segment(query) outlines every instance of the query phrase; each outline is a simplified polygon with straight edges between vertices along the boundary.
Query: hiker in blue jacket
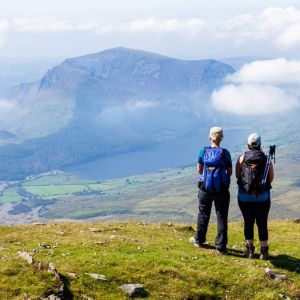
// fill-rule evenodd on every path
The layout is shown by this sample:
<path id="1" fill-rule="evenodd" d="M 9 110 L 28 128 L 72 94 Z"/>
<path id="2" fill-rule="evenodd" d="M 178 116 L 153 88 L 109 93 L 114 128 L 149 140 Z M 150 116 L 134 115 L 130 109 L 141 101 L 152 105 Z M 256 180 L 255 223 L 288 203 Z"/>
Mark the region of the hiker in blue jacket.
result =
<path id="1" fill-rule="evenodd" d="M 227 252 L 227 245 L 228 239 L 227 235 L 228 225 L 228 214 L 230 198 L 229 188 L 230 182 L 230 177 L 232 174 L 232 163 L 231 156 L 228 150 L 221 148 L 220 145 L 223 139 L 223 129 L 220 127 L 211 127 L 209 137 L 211 143 L 210 147 L 205 147 L 201 149 L 198 159 L 197 170 L 200 175 L 198 184 L 199 190 L 198 196 L 199 202 L 199 209 L 197 223 L 197 231 L 194 237 L 190 238 L 190 242 L 197 247 L 207 247 L 206 240 L 206 235 L 211 212 L 212 204 L 214 201 L 217 219 L 217 235 L 215 241 L 215 246 L 218 254 L 223 254 Z"/>
<path id="2" fill-rule="evenodd" d="M 274 169 L 271 161 L 270 161 L 267 169 L 266 169 L 267 161 L 267 157 L 261 149 L 261 137 L 256 133 L 252 133 L 248 138 L 248 150 L 238 158 L 236 165 L 236 175 L 239 188 L 238 189 L 238 203 L 242 213 L 244 221 L 244 233 L 246 245 L 244 256 L 250 258 L 254 258 L 254 254 L 255 248 L 253 243 L 254 235 L 254 224 L 257 224 L 260 243 L 260 259 L 265 260 L 269 258 L 268 235 L 268 216 L 271 204 L 270 199 L 270 192 L 271 186 L 274 176 Z M 266 174 L 266 184 L 262 184 L 263 175 L 265 170 L 269 171 Z"/>

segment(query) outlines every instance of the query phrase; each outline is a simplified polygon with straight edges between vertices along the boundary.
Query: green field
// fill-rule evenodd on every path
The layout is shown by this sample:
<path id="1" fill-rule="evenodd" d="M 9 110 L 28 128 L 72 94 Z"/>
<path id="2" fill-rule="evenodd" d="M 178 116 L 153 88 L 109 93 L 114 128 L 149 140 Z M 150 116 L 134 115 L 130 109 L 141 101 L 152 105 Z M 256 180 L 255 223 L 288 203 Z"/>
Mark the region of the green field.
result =
<path id="1" fill-rule="evenodd" d="M 299 299 L 300 295 L 300 247 L 299 224 L 291 222 L 270 222 L 270 249 L 272 256 L 269 262 L 256 259 L 246 259 L 242 257 L 243 243 L 243 228 L 241 223 L 229 223 L 229 255 L 219 256 L 211 249 L 196 248 L 188 242 L 188 238 L 194 235 L 193 226 L 163 223 L 159 224 L 125 222 L 89 224 L 85 223 L 51 223 L 44 225 L 0 226 L 1 242 L 0 279 L 0 299 L 24 299 L 25 292 L 31 299 L 39 299 L 54 294 L 58 295 L 58 286 L 51 273 L 47 272 L 48 263 L 53 263 L 64 284 L 64 299 L 99 299 L 103 300 L 128 299 L 118 286 L 127 283 L 141 283 L 149 294 L 148 299 L 162 299 L 166 300 L 189 299 Z M 267 266 L 279 274 L 287 275 L 287 279 L 280 283 L 268 278 L 263 271 Z M 33 254 L 34 263 L 30 265 L 18 255 L 18 251 L 25 251 Z M 208 233 L 208 243 L 213 243 L 216 229 L 215 225 L 210 225 Z M 85 273 L 96 273 L 106 276 L 107 281 L 96 280 L 89 277 Z M 99 227 L 101 232 L 90 232 L 89 227 Z M 41 243 L 49 245 L 49 250 L 37 245 Z M 76 277 L 71 277 L 70 272 L 75 273 Z"/>

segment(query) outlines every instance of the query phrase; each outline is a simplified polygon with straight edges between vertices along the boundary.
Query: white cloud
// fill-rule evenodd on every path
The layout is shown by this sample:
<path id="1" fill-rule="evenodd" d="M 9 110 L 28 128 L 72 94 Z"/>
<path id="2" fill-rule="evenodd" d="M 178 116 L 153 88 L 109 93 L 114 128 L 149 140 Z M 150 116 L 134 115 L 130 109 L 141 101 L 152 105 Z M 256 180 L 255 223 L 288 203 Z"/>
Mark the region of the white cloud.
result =
<path id="1" fill-rule="evenodd" d="M 293 26 L 292 26 L 287 29 L 284 31 L 277 37 L 276 42 L 276 43 L 279 48 L 286 49 L 294 48 L 299 47 L 300 43 L 300 24 L 298 24 Z"/>
<path id="2" fill-rule="evenodd" d="M 52 32 L 83 31 L 92 32 L 98 34 L 125 33 L 156 33 L 161 34 L 170 33 L 197 38 L 205 38 L 209 40 L 225 41 L 228 43 L 232 43 L 238 47 L 247 43 L 251 44 L 261 42 L 265 42 L 268 46 L 272 45 L 282 50 L 287 50 L 300 48 L 300 10 L 294 7 L 269 7 L 256 14 L 245 14 L 237 15 L 231 18 L 224 19 L 221 15 L 217 18 L 213 19 L 195 18 L 167 18 L 163 19 L 151 17 L 147 18 L 127 20 L 105 19 L 71 19 L 37 18 L 15 19 L 8 21 L 0 21 L 0 31 L 8 28 L 22 32 Z"/>
<path id="3" fill-rule="evenodd" d="M 4 20 L 3 20 L 1 21 L 0 22 L 0 47 L 3 47 L 5 43 L 6 39 L 5 41 L 5 36 L 1 34 L 5 34 L 8 28 L 8 21 Z"/>
<path id="4" fill-rule="evenodd" d="M 147 100 L 131 100 L 121 105 L 105 108 L 102 111 L 99 118 L 102 120 L 107 120 L 110 122 L 122 122 L 123 119 L 131 114 L 138 112 L 146 111 L 147 110 L 155 107 L 159 105 L 159 103 L 155 101 Z"/>
<path id="5" fill-rule="evenodd" d="M 16 104 L 11 101 L 10 101 L 6 99 L 0 98 L 0 112 L 6 112 L 11 110 L 15 108 L 16 106 Z"/>
<path id="6" fill-rule="evenodd" d="M 221 89 L 214 91 L 211 98 L 213 106 L 216 110 L 242 115 L 256 115 L 280 113 L 287 111 L 294 108 L 298 105 L 298 100 L 294 97 L 289 95 L 282 89 L 273 86 L 254 84 L 248 84 L 236 85 L 231 84 L 223 86 Z"/>
<path id="7" fill-rule="evenodd" d="M 300 10 L 294 7 L 281 8 L 279 7 L 268 7 L 259 14 L 257 15 L 246 14 L 248 15 L 239 15 L 232 18 L 233 19 L 219 21 L 216 26 L 219 32 L 219 36 L 228 39 L 233 39 L 237 46 L 248 42 L 252 43 L 261 40 L 269 42 L 280 48 L 288 49 L 300 46 L 299 32 L 298 29 L 300 25 Z"/>
<path id="8" fill-rule="evenodd" d="M 244 65 L 239 71 L 227 77 L 228 84 L 213 92 L 211 98 L 213 107 L 218 110 L 241 115 L 256 115 L 285 112 L 296 108 L 299 104 L 300 95 L 298 86 L 300 82 L 300 61 L 279 58 L 273 60 L 257 61 Z"/>
<path id="9" fill-rule="evenodd" d="M 1 33 L 7 31 L 8 27 L 8 21 L 4 20 L 0 21 L 0 31 Z"/>
<path id="10" fill-rule="evenodd" d="M 18 31 L 23 32 L 58 32 L 71 30 L 75 30 L 76 28 L 72 22 L 64 20 L 46 19 L 16 19 L 11 22 L 12 29 L 13 28 Z"/>
<path id="11" fill-rule="evenodd" d="M 154 101 L 144 100 L 138 100 L 136 101 L 131 101 L 126 104 L 126 109 L 129 110 L 145 109 L 155 107 L 159 104 L 158 103 Z"/>
<path id="12" fill-rule="evenodd" d="M 52 32 L 75 31 L 91 31 L 100 34 L 104 34 L 116 32 L 130 33 L 147 32 L 151 32 L 166 33 L 170 32 L 185 33 L 194 35 L 201 31 L 206 24 L 205 20 L 199 19 L 167 19 L 163 20 L 152 18 L 148 18 L 146 19 L 139 19 L 127 21 L 99 20 L 67 20 L 45 19 L 14 19 L 11 23 L 11 27 L 18 31 L 25 32 Z"/>
<path id="13" fill-rule="evenodd" d="M 228 77 L 229 82 L 240 83 L 259 83 L 276 84 L 283 85 L 300 84 L 300 61 L 292 60 L 288 60 L 284 58 L 277 58 L 279 59 L 260 61 L 256 61 L 245 65 L 238 71 L 232 75 Z"/>

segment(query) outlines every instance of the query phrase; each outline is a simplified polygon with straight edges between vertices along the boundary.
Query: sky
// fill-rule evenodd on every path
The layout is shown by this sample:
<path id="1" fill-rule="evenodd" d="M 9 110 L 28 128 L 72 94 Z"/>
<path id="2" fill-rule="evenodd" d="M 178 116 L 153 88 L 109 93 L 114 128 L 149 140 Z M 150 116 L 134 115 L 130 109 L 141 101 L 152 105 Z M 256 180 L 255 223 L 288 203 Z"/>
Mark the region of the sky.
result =
<path id="1" fill-rule="evenodd" d="M 254 61 L 244 66 L 226 79 L 223 85 L 217 88 L 210 97 L 211 105 L 217 110 L 238 115 L 250 114 L 254 115 L 284 113 L 300 106 L 300 91 L 299 87 L 300 69 L 300 0 L 204 0 L 89 0 L 0 0 L 0 61 L 40 61 L 53 60 L 57 62 L 64 59 L 102 51 L 114 47 L 123 47 L 146 50 L 181 59 L 201 59 L 212 58 L 226 61 L 225 58 L 240 57 L 255 57 Z M 1 101 L 3 107 L 7 108 L 8 103 Z M 257 109 L 249 110 L 249 106 Z"/>
<path id="2" fill-rule="evenodd" d="M 121 46 L 131 48 L 147 50 L 174 57 L 187 59 L 218 58 L 244 56 L 299 58 L 300 46 L 300 0 L 271 0 L 267 1 L 247 0 L 242 1 L 232 0 L 184 0 L 106 0 L 0 0 L 0 60 L 8 58 L 25 59 L 68 58 L 101 51 L 105 49 Z"/>

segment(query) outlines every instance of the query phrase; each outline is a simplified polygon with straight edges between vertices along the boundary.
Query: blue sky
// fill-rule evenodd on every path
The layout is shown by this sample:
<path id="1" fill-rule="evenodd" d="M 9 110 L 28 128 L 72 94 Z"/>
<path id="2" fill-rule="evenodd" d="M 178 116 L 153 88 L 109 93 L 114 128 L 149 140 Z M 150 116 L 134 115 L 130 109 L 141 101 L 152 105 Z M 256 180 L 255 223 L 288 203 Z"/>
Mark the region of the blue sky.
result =
<path id="1" fill-rule="evenodd" d="M 299 58 L 300 42 L 300 4 L 298 0 L 243 1 L 229 0 L 225 1 L 217 0 L 206 1 L 196 0 L 185 1 L 177 0 L 154 0 L 150 1 L 132 0 L 112 0 L 108 1 L 90 0 L 12 0 L 0 2 L 0 58 L 27 58 L 34 59 L 71 57 L 99 51 L 109 48 L 120 46 L 147 50 L 175 57 L 192 59 L 233 57 L 238 56 L 253 56 Z"/>

